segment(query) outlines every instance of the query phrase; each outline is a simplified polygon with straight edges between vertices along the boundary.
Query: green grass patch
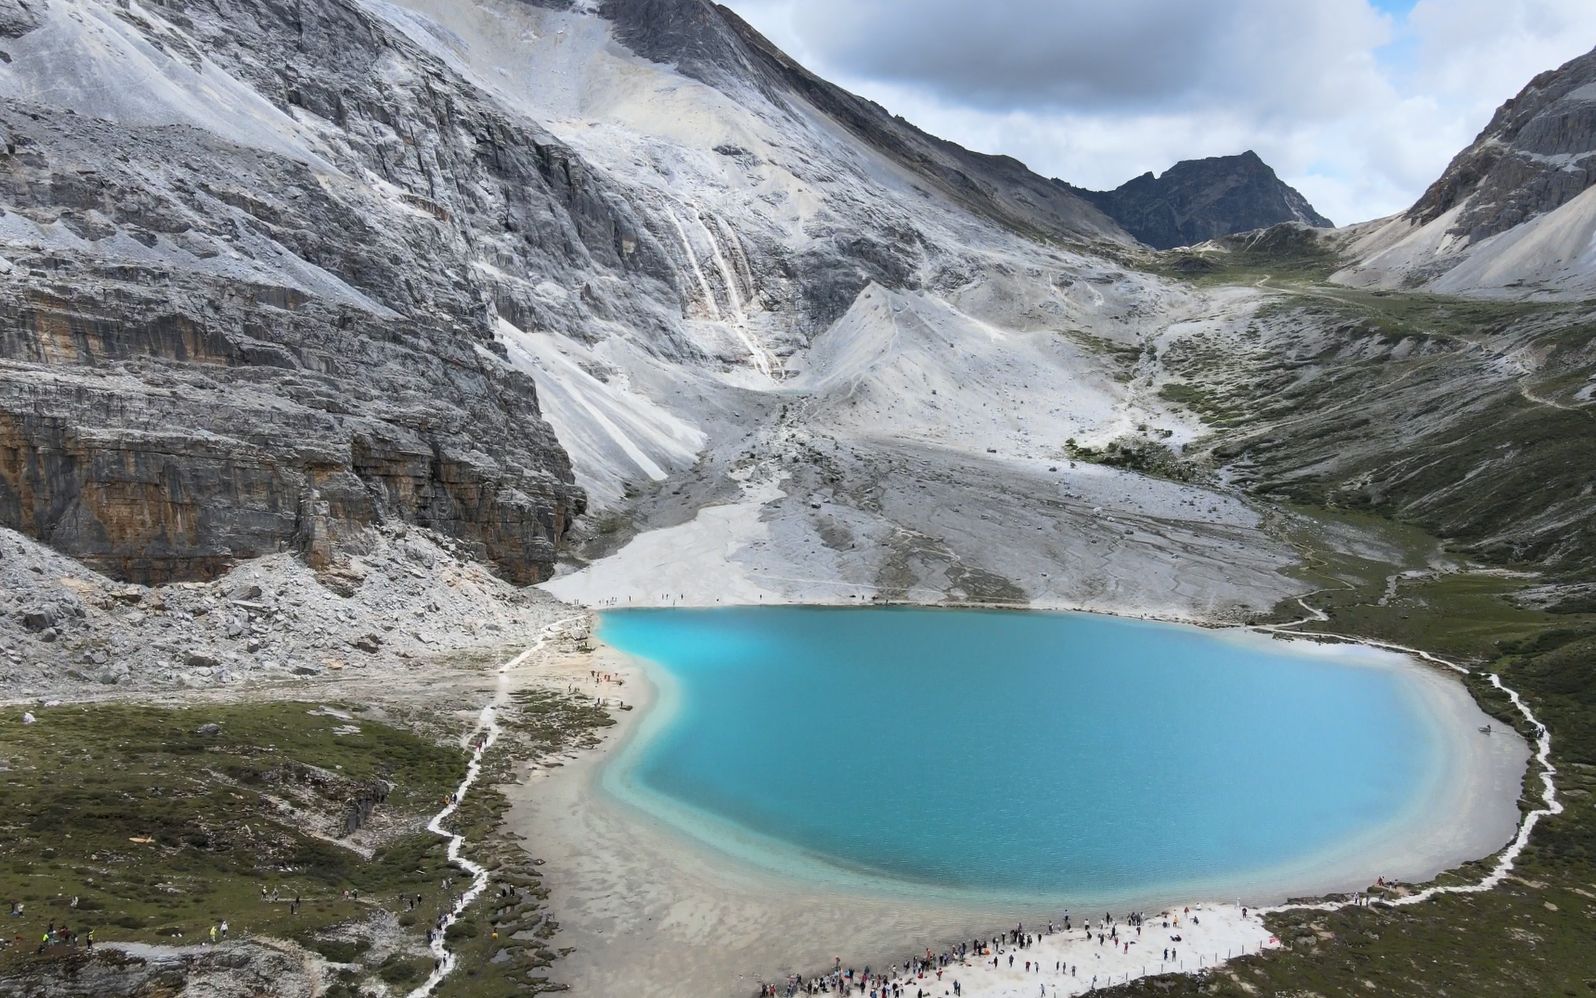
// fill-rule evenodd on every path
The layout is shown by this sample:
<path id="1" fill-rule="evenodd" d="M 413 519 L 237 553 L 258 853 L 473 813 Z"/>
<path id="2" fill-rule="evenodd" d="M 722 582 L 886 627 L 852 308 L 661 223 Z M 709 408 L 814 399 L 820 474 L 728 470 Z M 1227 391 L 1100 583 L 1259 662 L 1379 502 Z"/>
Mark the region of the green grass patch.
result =
<path id="1" fill-rule="evenodd" d="M 1201 250 L 1179 249 L 1157 253 L 1148 269 L 1163 276 L 1204 286 L 1252 284 L 1267 276 L 1285 281 L 1322 282 L 1343 266 L 1343 261 L 1325 243 L 1317 231 L 1282 224 L 1259 233 L 1228 236 L 1214 241 L 1222 248 Z"/>
<path id="2" fill-rule="evenodd" d="M 37 939 L 49 921 L 95 932 L 100 941 L 201 942 L 218 921 L 227 919 L 233 937 L 270 934 L 322 948 L 326 930 L 366 918 L 375 904 L 390 903 L 399 893 L 436 893 L 445 862 L 443 842 L 418 826 L 460 777 L 465 765 L 462 751 L 365 718 L 347 722 L 304 702 L 180 707 L 98 704 L 34 708 L 37 724 L 21 724 L 22 708 L 0 708 L 0 785 L 6 805 L 0 817 L 0 898 L 24 903 L 24 917 L 9 920 L 12 934 Z M 376 812 L 399 829 L 368 859 L 336 841 L 352 802 L 378 782 L 391 787 Z M 25 955 L 14 948 L 0 954 L 0 969 Z M 278 893 L 278 903 L 262 901 L 261 888 Z M 198 733 L 213 722 L 219 734 Z"/>

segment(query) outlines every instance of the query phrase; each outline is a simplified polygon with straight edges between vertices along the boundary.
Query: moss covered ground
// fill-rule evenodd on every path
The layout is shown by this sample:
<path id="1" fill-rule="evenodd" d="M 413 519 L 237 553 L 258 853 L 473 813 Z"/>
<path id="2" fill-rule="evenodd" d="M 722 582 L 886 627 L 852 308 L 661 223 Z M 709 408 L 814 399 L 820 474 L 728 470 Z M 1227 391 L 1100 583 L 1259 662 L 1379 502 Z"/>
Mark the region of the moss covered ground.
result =
<path id="1" fill-rule="evenodd" d="M 404 989 L 422 981 L 432 967 L 424 933 L 447 901 L 441 881 L 467 882 L 446 860 L 445 840 L 425 830 L 425 822 L 462 778 L 467 760 L 454 732 L 434 714 L 421 724 L 375 720 L 358 705 L 259 702 L 180 707 L 108 703 L 32 708 L 38 722 L 24 726 L 21 707 L 0 709 L 0 900 L 22 904 L 22 916 L 8 918 L 0 958 L 0 993 L 8 973 L 36 978 L 71 948 L 37 946 L 48 924 L 95 931 L 97 942 L 193 943 L 207 940 L 211 926 L 227 919 L 232 939 L 263 936 L 292 940 L 337 963 L 347 963 L 330 994 L 353 994 L 368 980 Z M 474 856 L 494 870 L 494 886 L 449 933 L 467 973 L 440 993 L 489 996 L 533 993 L 548 984 L 542 972 L 555 957 L 535 864 L 500 824 L 505 798 L 491 785 L 520 760 L 563 748 L 609 721 L 602 711 L 557 693 L 523 693 L 503 713 L 510 735 L 455 820 Z M 350 803 L 375 786 L 390 788 L 369 817 L 364 839 L 341 837 Z M 421 895 L 415 910 L 402 898 Z M 349 847 L 364 841 L 370 856 Z"/>

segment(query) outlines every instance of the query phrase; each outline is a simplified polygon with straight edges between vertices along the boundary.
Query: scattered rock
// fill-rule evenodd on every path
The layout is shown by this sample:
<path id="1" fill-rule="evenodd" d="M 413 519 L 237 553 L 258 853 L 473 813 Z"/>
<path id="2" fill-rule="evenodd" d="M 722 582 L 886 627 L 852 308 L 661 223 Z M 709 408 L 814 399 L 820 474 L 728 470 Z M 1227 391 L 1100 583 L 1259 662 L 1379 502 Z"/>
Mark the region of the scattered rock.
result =
<path id="1" fill-rule="evenodd" d="M 208 737 L 213 737 L 218 736 L 221 732 L 221 728 L 219 724 L 213 722 L 209 722 L 201 725 L 197 728 L 195 733 L 201 736 Z"/>

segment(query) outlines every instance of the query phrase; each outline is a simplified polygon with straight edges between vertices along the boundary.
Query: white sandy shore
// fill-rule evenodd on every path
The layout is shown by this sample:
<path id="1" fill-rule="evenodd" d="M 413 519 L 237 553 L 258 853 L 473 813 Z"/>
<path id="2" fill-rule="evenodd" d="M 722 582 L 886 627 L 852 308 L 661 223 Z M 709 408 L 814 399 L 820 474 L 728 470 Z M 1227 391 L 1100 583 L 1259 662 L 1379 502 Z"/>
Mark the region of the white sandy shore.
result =
<path id="1" fill-rule="evenodd" d="M 971 998 L 1045 998 L 1085 994 L 1096 988 L 1154 974 L 1191 972 L 1215 966 L 1232 958 L 1278 947 L 1279 943 L 1255 913 L 1230 904 L 1185 906 L 1147 914 L 1140 933 L 1122 920 L 1103 922 L 1103 913 L 1073 915 L 1069 932 L 1057 923 L 1049 933 L 1046 925 L 1027 924 L 1020 928 L 1035 939 L 1028 947 L 1000 943 L 981 956 L 970 955 L 941 967 L 917 970 L 901 964 L 886 968 L 888 981 L 905 983 L 911 995 L 920 988 L 935 996 L 952 995 L 956 981 L 961 995 Z M 1106 937 L 1117 930 L 1118 939 Z"/>
<path id="2" fill-rule="evenodd" d="M 759 982 L 826 971 L 839 956 L 845 965 L 885 967 L 963 939 L 986 938 L 1022 919 L 1029 927 L 1062 921 L 1062 911 L 950 900 L 821 884 L 737 861 L 618 799 L 600 786 L 601 767 L 635 731 L 654 698 L 648 665 L 602 647 L 592 656 L 571 656 L 541 665 L 536 679 L 620 698 L 639 709 L 618 713 L 619 729 L 601 751 L 576 754 L 560 766 L 536 771 L 512 793 L 509 821 L 541 859 L 562 946 L 574 947 L 554 975 L 578 996 L 676 996 L 704 998 L 753 994 Z M 1515 735 L 1478 736 L 1485 717 L 1458 681 L 1431 669 L 1401 665 L 1447 741 L 1448 775 L 1431 793 L 1423 820 L 1338 855 L 1178 897 L 1146 898 L 1136 906 L 1149 912 L 1192 905 L 1201 923 L 1181 923 L 1182 943 L 1170 944 L 1158 920 L 1144 928 L 1143 940 L 1115 953 L 1076 934 L 1048 936 L 1016 958 L 1015 968 L 971 965 L 915 985 L 941 996 L 957 976 L 966 995 L 1081 994 L 1098 981 L 1209 966 L 1231 954 L 1269 946 L 1268 930 L 1233 904 L 1214 904 L 1215 898 L 1265 905 L 1300 896 L 1362 890 L 1381 875 L 1414 882 L 1502 847 L 1516 830 L 1518 793 L 1528 750 Z M 1065 961 L 1079 969 L 1076 976 L 1023 971 L 1027 958 L 1048 968 Z M 1104 899 L 1080 898 L 1072 908 L 1102 918 Z M 595 686 L 588 676 L 591 668 L 614 674 L 622 682 Z M 1160 965 L 1163 945 L 1176 945 L 1180 955 L 1173 965 Z M 1123 918 L 1124 899 L 1107 907 Z"/>

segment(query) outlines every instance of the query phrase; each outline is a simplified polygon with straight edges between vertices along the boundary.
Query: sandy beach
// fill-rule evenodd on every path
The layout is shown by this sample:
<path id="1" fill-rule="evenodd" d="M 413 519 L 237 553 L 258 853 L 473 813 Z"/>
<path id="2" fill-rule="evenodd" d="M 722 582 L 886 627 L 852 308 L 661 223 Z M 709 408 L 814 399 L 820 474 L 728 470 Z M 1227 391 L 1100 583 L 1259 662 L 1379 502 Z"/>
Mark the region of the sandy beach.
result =
<path id="1" fill-rule="evenodd" d="M 602 785 L 603 767 L 635 736 L 656 696 L 651 665 L 600 645 L 596 652 L 555 657 L 521 679 L 603 695 L 635 709 L 616 712 L 618 726 L 602 747 L 529 772 L 521 784 L 511 788 L 510 825 L 541 860 L 562 947 L 572 948 L 553 974 L 578 996 L 677 996 L 699 998 L 755 994 L 760 984 L 830 971 L 839 958 L 843 966 L 885 968 L 971 938 L 988 940 L 1021 922 L 1033 933 L 1071 912 L 1076 931 L 1045 936 L 1021 952 L 1008 946 L 997 967 L 971 959 L 915 983 L 935 995 L 950 994 L 956 979 L 963 995 L 1072 995 L 1129 975 L 1194 969 L 1272 944 L 1268 931 L 1249 909 L 1293 898 L 1363 890 L 1381 876 L 1419 883 L 1459 863 L 1489 855 L 1510 840 L 1518 824 L 1517 798 L 1529 749 L 1512 733 L 1477 734 L 1486 718 L 1457 679 L 1394 655 L 1384 667 L 1401 668 L 1435 720 L 1452 764 L 1419 808 L 1423 819 L 1289 869 L 1261 871 L 1224 883 L 1136 900 L 1080 898 L 1064 908 L 932 896 L 907 890 L 852 889 L 839 881 L 815 882 L 735 859 L 609 793 Z M 1120 944 L 1114 951 L 1081 933 L 1082 917 L 1099 922 L 1107 909 L 1120 921 Z M 1127 935 L 1124 919 L 1131 909 L 1147 913 L 1142 939 Z M 1162 929 L 1164 911 L 1180 915 L 1179 929 Z M 1161 959 L 1166 944 L 1178 951 L 1172 962 Z M 595 669 L 614 681 L 593 683 Z M 1264 636 L 1238 634 L 1238 640 L 1270 640 Z M 1057 965 L 1078 968 L 1074 975 L 1054 970 Z M 1200 921 L 1185 919 L 1188 905 Z"/>

